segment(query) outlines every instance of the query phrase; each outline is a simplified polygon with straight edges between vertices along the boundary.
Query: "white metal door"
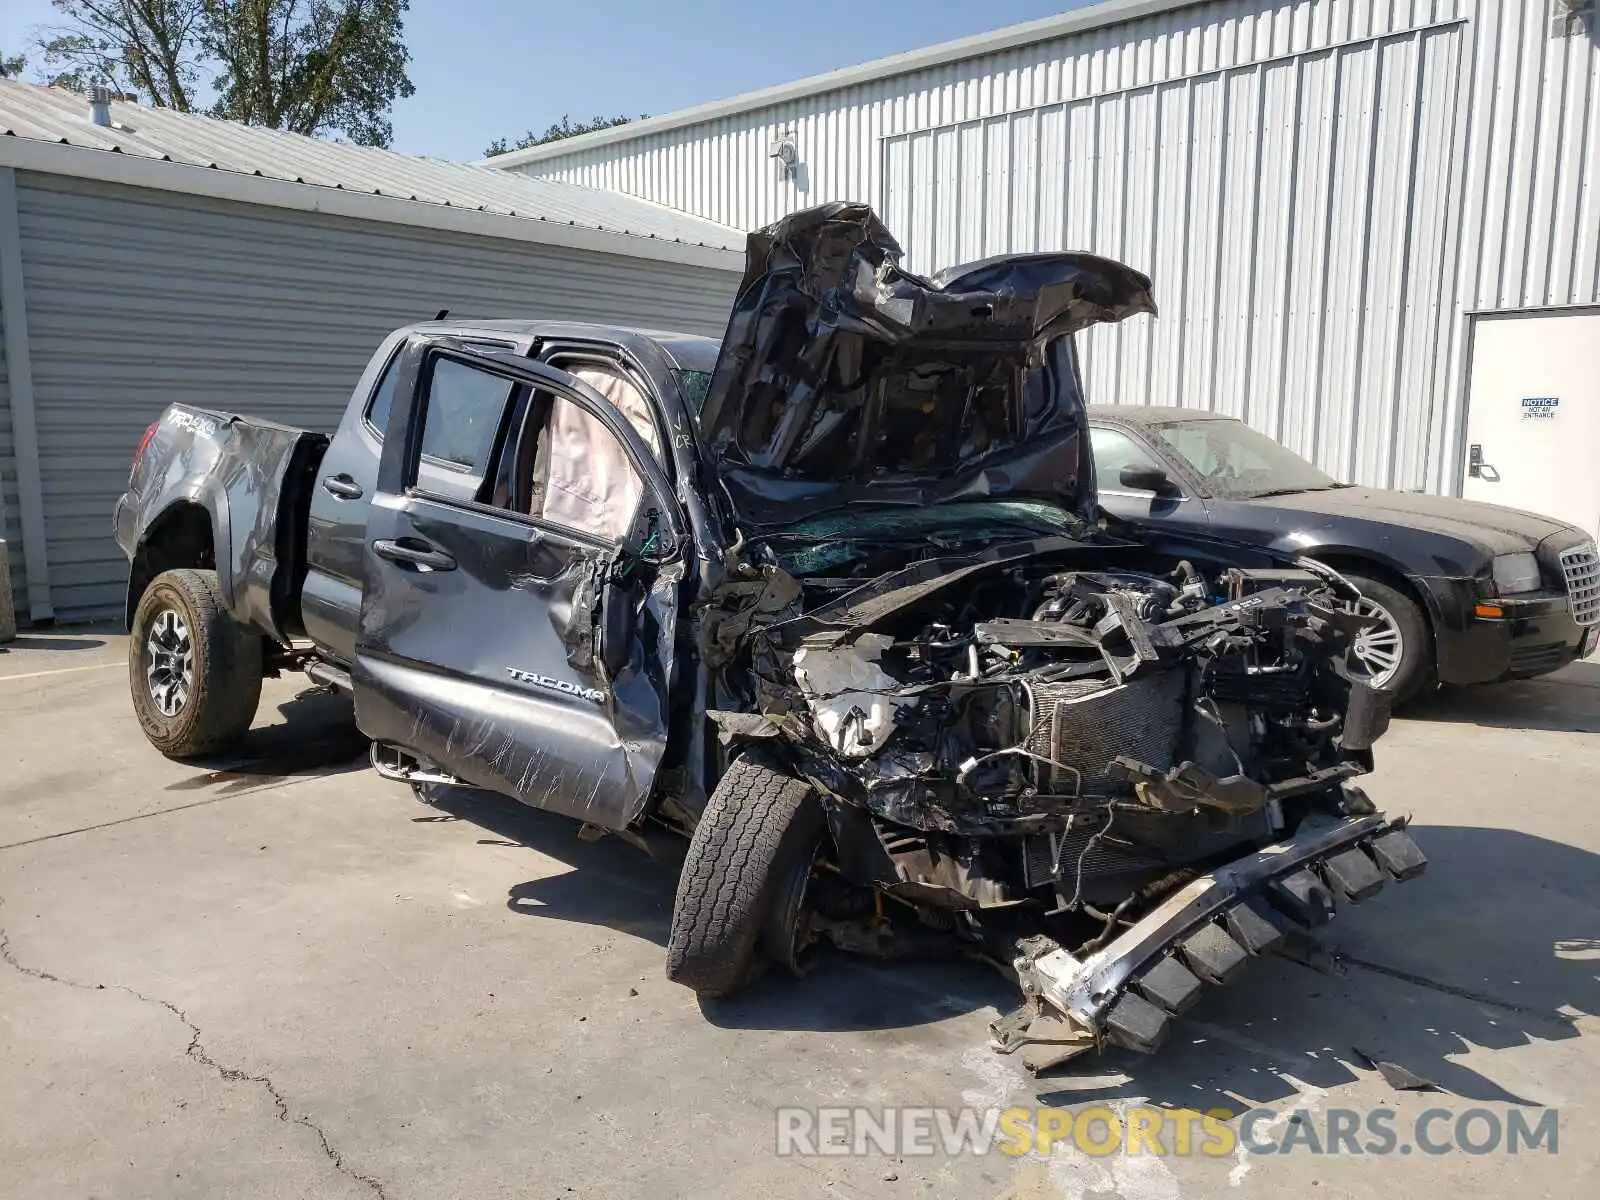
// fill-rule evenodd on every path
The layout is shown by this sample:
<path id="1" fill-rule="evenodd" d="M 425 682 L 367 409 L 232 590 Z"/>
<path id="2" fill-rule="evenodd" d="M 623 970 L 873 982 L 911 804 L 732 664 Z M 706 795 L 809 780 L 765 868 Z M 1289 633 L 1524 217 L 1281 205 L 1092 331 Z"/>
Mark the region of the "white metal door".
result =
<path id="1" fill-rule="evenodd" d="M 1463 484 L 1463 497 L 1546 514 L 1600 535 L 1600 311 L 1476 317 L 1468 407 L 1468 461 Z"/>

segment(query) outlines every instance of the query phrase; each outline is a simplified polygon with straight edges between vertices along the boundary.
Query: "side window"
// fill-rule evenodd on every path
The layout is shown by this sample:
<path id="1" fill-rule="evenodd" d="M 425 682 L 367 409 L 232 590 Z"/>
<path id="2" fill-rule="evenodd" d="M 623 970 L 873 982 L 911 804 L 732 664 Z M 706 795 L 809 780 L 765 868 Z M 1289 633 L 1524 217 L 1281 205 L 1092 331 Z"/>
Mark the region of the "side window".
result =
<path id="1" fill-rule="evenodd" d="M 1164 470 L 1155 458 L 1128 436 L 1118 431 L 1100 427 L 1091 427 L 1091 443 L 1095 461 L 1097 476 L 1101 490 L 1123 490 L 1119 477 L 1123 469 L 1129 467 L 1153 467 Z"/>
<path id="2" fill-rule="evenodd" d="M 397 384 L 398 366 L 402 356 L 398 348 L 392 355 L 369 401 L 363 417 L 376 437 L 381 442 L 385 436 Z M 512 345 L 505 343 L 467 340 L 465 344 L 479 350 L 512 350 Z"/>
<path id="3" fill-rule="evenodd" d="M 488 465 L 488 461 L 512 385 L 506 379 L 448 359 L 439 359 L 435 363 L 428 391 L 421 449 L 424 456 L 476 474 L 481 478 Z"/>
<path id="4" fill-rule="evenodd" d="M 453 498 L 476 499 L 490 464 L 502 418 L 514 386 L 504 378 L 452 360 L 441 358 L 434 360 L 425 401 L 420 463 L 413 464 L 412 483 Z"/>
<path id="5" fill-rule="evenodd" d="M 529 393 L 505 377 L 441 356 L 433 360 L 424 401 L 420 455 L 409 464 L 408 484 L 445 498 L 480 503 L 532 517 L 595 540 L 620 543 L 634 530 L 646 485 L 623 443 L 599 420 L 574 403 L 550 392 Z M 629 397 L 620 393 L 609 397 L 624 415 L 642 420 L 654 444 L 647 411 L 630 412 Z"/>

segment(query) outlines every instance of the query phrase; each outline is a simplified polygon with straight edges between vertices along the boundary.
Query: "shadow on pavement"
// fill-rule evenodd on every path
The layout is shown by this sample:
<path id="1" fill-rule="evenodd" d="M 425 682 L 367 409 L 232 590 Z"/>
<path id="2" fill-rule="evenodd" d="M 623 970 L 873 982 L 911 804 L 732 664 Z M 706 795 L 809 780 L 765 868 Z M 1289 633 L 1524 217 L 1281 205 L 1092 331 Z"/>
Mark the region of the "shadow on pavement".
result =
<path id="1" fill-rule="evenodd" d="M 1329 955 L 1323 970 L 1277 957 L 1254 961 L 1238 981 L 1214 990 L 1176 1023 L 1165 1047 L 1151 1057 L 1113 1051 L 1079 1060 L 1039 1085 L 1046 1100 L 1059 1104 L 1134 1095 L 1171 1106 L 1239 1108 L 1289 1098 L 1304 1084 L 1331 1090 L 1374 1074 L 1359 1051 L 1401 1064 L 1448 1092 L 1481 1102 L 1540 1103 L 1541 1096 L 1516 1094 L 1456 1059 L 1475 1048 L 1498 1050 L 1579 1036 L 1576 1013 L 1599 1014 L 1600 855 L 1508 829 L 1413 825 L 1413 833 L 1431 860 L 1427 874 L 1356 907 L 1346 907 L 1318 939 Z M 959 959 L 884 961 L 825 952 L 802 980 L 773 972 L 736 996 L 702 1004 L 707 1021 L 729 1028 L 835 1031 L 904 1028 L 982 1010 L 999 1016 L 1019 1000 L 1013 988 L 987 965 Z M 507 907 L 519 915 L 600 925 L 665 946 L 676 887 L 677 860 L 657 861 L 615 836 L 584 843 L 571 820 L 488 794 L 440 789 L 433 812 L 416 820 L 468 820 L 497 836 L 484 842 L 526 846 L 574 869 L 518 884 L 509 891 Z M 1128 1076 L 1124 1082 L 1105 1084 L 1107 1072 Z"/>
<path id="2" fill-rule="evenodd" d="M 527 881 L 510 889 L 506 907 L 520 915 L 603 926 L 664 945 L 667 940 L 677 876 L 677 862 L 655 860 L 638 847 L 613 836 L 587 842 L 579 839 L 580 824 L 568 817 L 544 811 L 489 792 L 458 788 L 430 788 L 430 811 L 412 819 L 419 823 L 459 820 L 469 822 L 497 836 L 479 840 L 483 844 L 523 846 L 574 869 Z"/>
<path id="3" fill-rule="evenodd" d="M 1279 959 L 1254 962 L 1239 980 L 1209 995 L 1175 1024 L 1167 1045 L 1151 1058 L 1119 1053 L 1070 1065 L 1062 1075 L 1040 1081 L 1051 1104 L 1141 1096 L 1161 1104 L 1232 1109 L 1284 1099 L 1300 1090 L 1293 1081 L 1328 1090 L 1374 1075 L 1359 1050 L 1402 1065 L 1446 1092 L 1479 1102 L 1540 1104 L 1545 1097 L 1518 1094 L 1458 1059 L 1473 1049 L 1498 1050 L 1580 1037 L 1577 1014 L 1600 1014 L 1599 946 L 1593 934 L 1600 928 L 1600 856 L 1557 842 L 1508 830 L 1414 825 L 1412 832 L 1431 860 L 1427 874 L 1342 913 L 1319 937 L 1331 960 L 1324 971 Z M 1107 1085 L 1096 1080 L 1110 1070 L 1128 1078 Z"/>
<path id="4" fill-rule="evenodd" d="M 1413 702 L 1402 711 L 1403 717 L 1426 721 L 1464 723 L 1507 729 L 1534 729 L 1558 732 L 1600 732 L 1600 663 L 1587 660 L 1572 664 L 1549 677 L 1468 688 L 1444 689 L 1431 696 Z"/>
<path id="5" fill-rule="evenodd" d="M 747 990 L 725 998 L 700 1002 L 705 1019 L 720 1028 L 833 1032 L 899 1029 L 923 1025 L 978 1011 L 991 1020 L 1016 1006 L 1020 998 L 1015 988 L 992 968 L 976 961 L 925 958 L 881 961 L 824 950 L 812 970 L 799 979 L 773 970 Z"/>
<path id="6" fill-rule="evenodd" d="M 0 646 L 0 650 L 17 651 L 76 651 L 102 648 L 107 644 L 104 639 L 91 636 L 55 636 L 19 631 L 10 643 Z"/>
<path id="7" fill-rule="evenodd" d="M 581 842 L 575 821 L 487 793 L 441 788 L 432 792 L 433 813 L 413 818 L 419 822 L 463 819 L 495 835 L 484 843 L 522 845 L 574 869 L 517 884 L 508 892 L 507 907 L 518 915 L 603 926 L 665 947 L 668 939 L 683 842 L 667 832 L 650 844 L 657 858 L 616 837 Z M 1016 1004 L 1016 994 L 988 967 L 963 961 L 911 960 L 889 963 L 822 951 L 813 969 L 800 980 L 774 970 L 735 996 L 703 1003 L 702 1009 L 711 1024 L 732 1028 L 836 1031 L 907 1028 L 990 1007 L 996 1014 Z"/>
<path id="8" fill-rule="evenodd" d="M 352 705 L 347 697 L 316 692 L 299 694 L 278 706 L 284 722 L 252 729 L 238 750 L 228 755 L 198 760 L 193 764 L 206 769 L 202 773 L 167 785 L 167 791 L 183 792 L 217 788 L 224 794 L 253 789 L 301 776 L 338 774 L 366 768 L 368 742 L 355 726 Z"/>

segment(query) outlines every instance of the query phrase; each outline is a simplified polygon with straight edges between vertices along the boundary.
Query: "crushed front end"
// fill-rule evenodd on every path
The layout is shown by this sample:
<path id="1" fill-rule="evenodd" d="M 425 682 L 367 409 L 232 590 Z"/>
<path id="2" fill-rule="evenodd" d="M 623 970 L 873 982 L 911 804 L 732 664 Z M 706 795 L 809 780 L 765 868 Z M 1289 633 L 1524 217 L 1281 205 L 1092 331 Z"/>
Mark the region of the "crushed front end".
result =
<path id="1" fill-rule="evenodd" d="M 1295 930 L 1327 922 L 1337 908 L 1422 871 L 1423 859 L 1398 822 L 1381 816 L 1352 781 L 1372 767 L 1371 746 L 1388 725 L 1387 701 L 1343 668 L 1365 618 L 1354 615 L 1355 591 L 1331 570 L 1308 562 L 1292 568 L 1198 567 L 1138 548 L 1055 537 L 1034 539 L 907 565 L 813 607 L 799 598 L 831 581 L 796 582 L 772 567 L 793 605 L 754 633 L 755 713 L 720 717 L 729 740 L 778 739 L 784 756 L 824 797 L 840 880 L 879 891 L 911 926 L 910 946 L 942 933 L 1013 971 L 1026 1002 L 994 1027 L 999 1049 L 1027 1048 L 1030 1065 L 1041 1067 L 1107 1042 L 1149 1052 L 1207 984 L 1221 983 Z M 813 931 L 850 948 L 895 952 L 894 922 L 878 918 L 873 933 L 823 909 Z"/>
<path id="2" fill-rule="evenodd" d="M 1362 625 L 1354 589 L 1328 568 L 1198 536 L 1110 530 L 1099 509 L 1076 332 L 1156 312 L 1148 279 L 1125 265 L 1088 254 L 1057 252 L 1000 257 L 919 278 L 900 269 L 900 247 L 866 206 L 843 204 L 802 211 L 756 234 L 699 422 L 728 516 L 740 532 L 721 585 L 698 609 L 699 660 L 714 674 L 712 717 L 730 754 L 750 745 L 810 782 L 826 811 L 830 849 L 799 934 L 886 954 L 949 942 L 975 949 L 1016 976 L 1026 1004 L 995 1027 L 1001 1048 L 1030 1047 L 1035 1064 L 1108 1041 L 1149 1051 L 1205 983 L 1226 980 L 1249 957 L 1423 866 L 1414 844 L 1355 787 L 1388 720 L 1384 697 L 1349 677 L 1344 665 Z M 784 916 L 781 957 L 792 957 L 791 913 Z"/>

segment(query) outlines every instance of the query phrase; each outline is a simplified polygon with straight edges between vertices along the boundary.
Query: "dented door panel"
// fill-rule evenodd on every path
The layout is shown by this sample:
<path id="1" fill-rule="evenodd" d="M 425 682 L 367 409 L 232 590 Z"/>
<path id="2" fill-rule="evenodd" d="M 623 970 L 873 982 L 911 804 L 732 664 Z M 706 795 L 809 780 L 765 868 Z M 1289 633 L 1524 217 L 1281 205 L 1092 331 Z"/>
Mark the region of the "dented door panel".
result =
<path id="1" fill-rule="evenodd" d="M 369 517 L 364 567 L 366 583 L 353 679 L 358 724 L 369 737 L 406 750 L 462 780 L 604 827 L 623 828 L 642 814 L 666 745 L 680 565 L 644 565 L 621 547 L 527 516 L 404 486 L 398 463 L 410 415 L 393 415 L 378 490 Z M 465 361 L 515 382 L 528 382 L 599 415 L 634 459 L 640 450 L 599 409 L 606 403 L 560 372 L 535 364 L 519 367 L 466 354 Z M 650 507 L 660 509 L 661 479 L 644 470 Z M 662 535 L 676 539 L 677 518 L 667 513 Z M 609 626 L 626 644 L 608 647 L 603 633 Z"/>
<path id="2" fill-rule="evenodd" d="M 599 825 L 619 829 L 638 817 L 666 743 L 665 681 L 643 666 L 656 658 L 655 646 L 636 645 L 616 679 L 607 678 L 593 649 L 598 583 L 611 568 L 610 553 L 506 519 L 445 509 L 443 505 L 413 498 L 372 513 L 372 538 L 419 538 L 456 560 L 456 569 L 409 572 L 368 552 L 369 588 L 355 678 L 358 723 L 369 737 L 408 748 L 464 780 Z"/>

